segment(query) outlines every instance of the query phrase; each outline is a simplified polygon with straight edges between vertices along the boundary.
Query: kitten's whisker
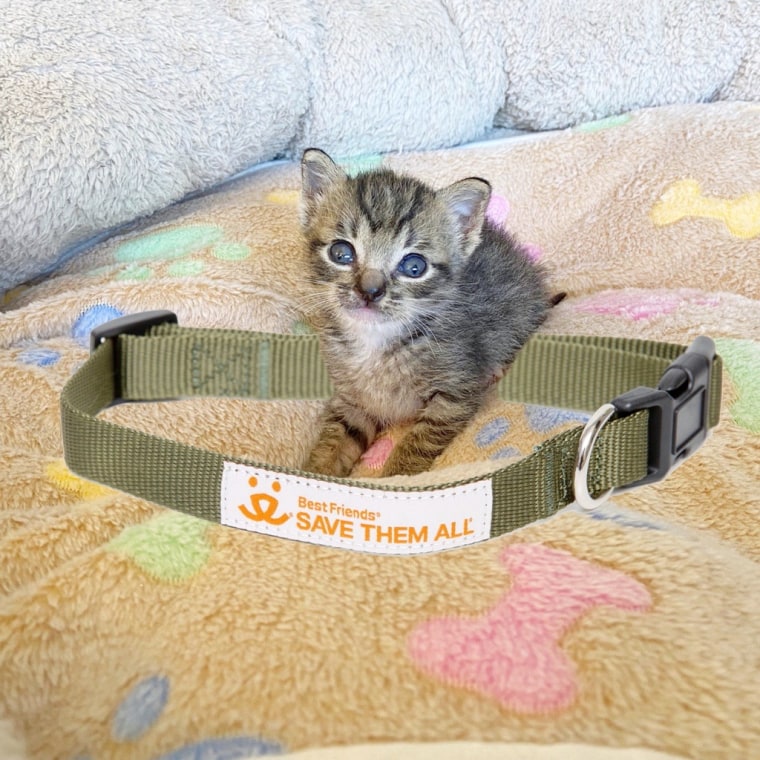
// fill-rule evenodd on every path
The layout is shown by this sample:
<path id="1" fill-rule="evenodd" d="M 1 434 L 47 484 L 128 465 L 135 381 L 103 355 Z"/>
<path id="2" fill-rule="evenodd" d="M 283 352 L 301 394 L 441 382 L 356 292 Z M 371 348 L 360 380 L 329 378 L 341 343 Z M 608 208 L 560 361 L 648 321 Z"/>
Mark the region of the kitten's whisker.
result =
<path id="1" fill-rule="evenodd" d="M 319 292 L 306 294 L 297 299 L 297 305 L 303 308 L 319 310 L 319 308 L 323 308 L 326 303 L 333 305 L 337 304 L 337 299 L 330 293 Z"/>
<path id="2" fill-rule="evenodd" d="M 428 339 L 430 347 L 432 353 L 440 352 L 441 346 L 437 336 L 430 326 L 425 321 L 418 317 L 412 317 L 409 321 L 408 329 L 412 340 L 415 333 L 421 333 Z"/>

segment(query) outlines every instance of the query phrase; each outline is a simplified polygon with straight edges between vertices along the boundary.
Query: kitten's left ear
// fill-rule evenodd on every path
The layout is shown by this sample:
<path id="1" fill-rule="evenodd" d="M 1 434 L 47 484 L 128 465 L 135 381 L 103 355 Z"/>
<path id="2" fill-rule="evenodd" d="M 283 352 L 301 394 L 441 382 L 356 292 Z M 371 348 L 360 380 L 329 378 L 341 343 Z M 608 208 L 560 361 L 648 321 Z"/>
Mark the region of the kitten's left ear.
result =
<path id="1" fill-rule="evenodd" d="M 304 200 L 308 206 L 323 196 L 326 191 L 333 183 L 344 180 L 346 176 L 342 169 L 332 160 L 328 154 L 321 150 L 313 148 L 305 151 L 301 160 L 302 178 L 302 191 Z"/>
<path id="2" fill-rule="evenodd" d="M 469 255 L 479 242 L 486 210 L 491 194 L 491 187 L 488 181 L 474 177 L 461 180 L 439 191 L 438 196 L 443 200 L 456 223 L 462 238 L 465 255 Z"/>

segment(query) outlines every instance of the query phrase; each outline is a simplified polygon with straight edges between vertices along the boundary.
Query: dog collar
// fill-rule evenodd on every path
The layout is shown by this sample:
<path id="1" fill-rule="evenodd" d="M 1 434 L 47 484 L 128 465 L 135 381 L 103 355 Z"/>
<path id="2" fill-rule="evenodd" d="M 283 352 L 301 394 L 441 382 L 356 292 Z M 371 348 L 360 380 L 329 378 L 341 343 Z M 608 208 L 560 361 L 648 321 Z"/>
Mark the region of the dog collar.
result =
<path id="1" fill-rule="evenodd" d="M 90 358 L 70 377 L 61 394 L 62 432 L 67 467 L 81 476 L 199 518 L 260 533 L 346 549 L 378 553 L 415 554 L 459 547 L 504 534 L 549 516 L 573 502 L 592 510 L 616 492 L 661 480 L 698 449 L 720 417 L 722 364 L 711 338 L 699 337 L 689 346 L 635 339 L 537 334 L 529 340 L 496 388 L 501 399 L 594 412 L 587 424 L 556 435 L 522 459 L 489 474 L 439 485 L 411 486 L 333 478 L 229 456 L 136 430 L 98 418 L 99 411 L 117 403 L 209 396 L 244 397 L 260 400 L 329 398 L 331 386 L 315 335 L 292 335 L 180 327 L 173 312 L 161 311 L 124 316 L 92 331 Z"/>

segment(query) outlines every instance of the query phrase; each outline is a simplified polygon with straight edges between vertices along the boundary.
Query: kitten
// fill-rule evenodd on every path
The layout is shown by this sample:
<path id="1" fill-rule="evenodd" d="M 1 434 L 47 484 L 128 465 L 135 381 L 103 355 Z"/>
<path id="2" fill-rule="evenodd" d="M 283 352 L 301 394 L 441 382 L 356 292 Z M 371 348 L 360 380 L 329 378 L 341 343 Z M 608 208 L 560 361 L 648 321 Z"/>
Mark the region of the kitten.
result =
<path id="1" fill-rule="evenodd" d="M 551 300 L 545 288 L 543 273 L 509 236 L 484 217 L 492 187 L 483 179 L 469 177 L 438 191 L 415 179 L 384 168 L 350 178 L 323 151 L 309 148 L 302 158 L 302 220 L 309 253 L 310 277 L 317 289 L 314 300 L 323 356 L 335 391 L 325 410 L 319 438 L 304 467 L 310 471 L 340 477 L 348 475 L 359 458 L 382 430 L 401 421 L 414 424 L 391 453 L 380 475 L 413 474 L 426 470 L 478 411 L 491 384 L 502 375 L 523 344 L 545 319 Z"/>

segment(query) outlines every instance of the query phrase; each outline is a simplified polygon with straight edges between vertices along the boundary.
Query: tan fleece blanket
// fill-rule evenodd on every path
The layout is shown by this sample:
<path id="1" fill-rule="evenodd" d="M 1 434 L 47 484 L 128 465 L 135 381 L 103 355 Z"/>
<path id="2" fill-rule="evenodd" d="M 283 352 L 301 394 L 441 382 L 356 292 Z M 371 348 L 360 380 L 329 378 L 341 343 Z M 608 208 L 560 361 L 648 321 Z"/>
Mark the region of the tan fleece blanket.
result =
<path id="1" fill-rule="evenodd" d="M 749 758 L 760 748 L 760 280 L 760 111 L 755 104 L 727 103 L 646 110 L 534 139 L 481 144 L 443 152 L 366 157 L 348 167 L 355 172 L 382 162 L 441 185 L 470 174 L 487 177 L 497 195 L 490 212 L 518 235 L 551 270 L 552 286 L 570 293 L 543 328 L 548 332 L 638 336 L 685 343 L 701 333 L 714 337 L 725 363 L 722 421 L 702 450 L 662 483 L 617 496 L 593 513 L 569 507 L 550 519 L 503 537 L 449 552 L 412 557 L 366 555 L 283 540 L 201 522 L 75 477 L 63 465 L 58 416 L 60 387 L 86 356 L 90 328 L 114 316 L 154 308 L 174 309 L 183 325 L 302 331 L 303 258 L 297 225 L 298 169 L 293 163 L 269 167 L 217 193 L 176 207 L 82 255 L 45 281 L 10 295 L 0 316 L 0 716 L 25 743 L 31 758 L 235 758 L 356 744 L 412 744 L 460 741 L 466 757 L 495 742 L 520 757 L 548 757 L 541 744 L 595 745 L 610 751 L 635 748 L 689 758 Z M 319 403 L 204 399 L 115 407 L 107 418 L 226 453 L 296 467 L 309 447 Z M 541 440 L 586 418 L 576 411 L 492 401 L 422 481 L 488 470 L 529 453 Z M 371 476 L 378 451 L 356 473 Z"/>

